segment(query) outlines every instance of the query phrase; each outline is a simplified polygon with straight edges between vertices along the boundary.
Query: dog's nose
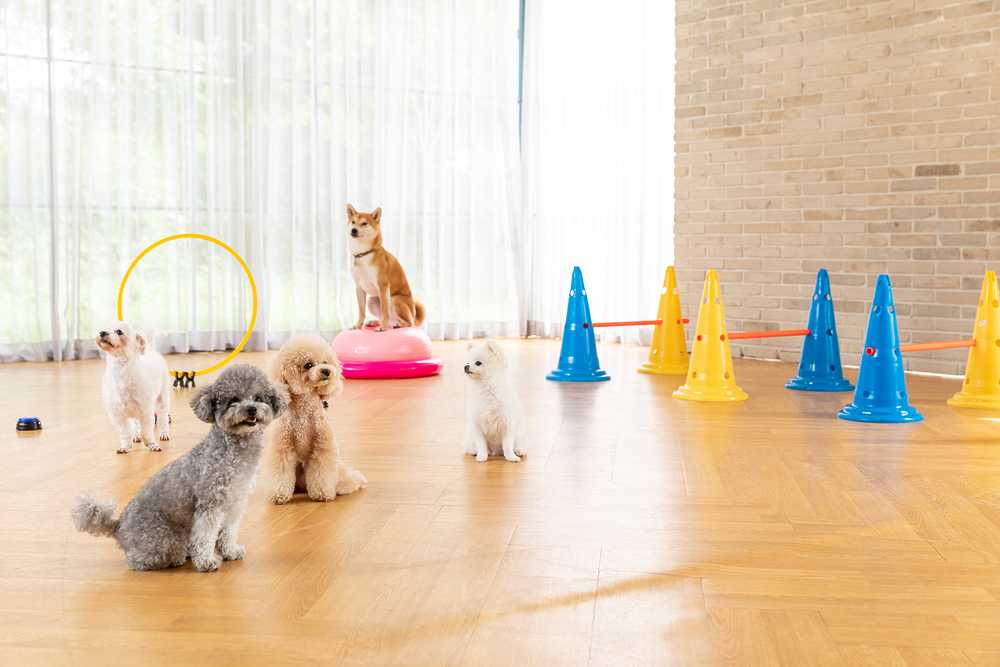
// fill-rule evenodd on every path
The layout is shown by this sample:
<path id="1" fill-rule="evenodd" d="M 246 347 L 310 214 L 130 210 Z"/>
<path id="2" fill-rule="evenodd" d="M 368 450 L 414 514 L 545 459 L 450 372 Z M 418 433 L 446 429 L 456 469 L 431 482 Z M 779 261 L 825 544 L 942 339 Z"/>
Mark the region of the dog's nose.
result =
<path id="1" fill-rule="evenodd" d="M 328 368 L 324 368 L 320 370 L 321 374 L 327 377 L 329 377 L 331 373 L 330 369 Z"/>
<path id="2" fill-rule="evenodd" d="M 103 338 L 108 336 L 108 332 L 104 331 L 100 331 L 102 332 L 99 332 L 99 336 Z"/>
<path id="3" fill-rule="evenodd" d="M 352 236 L 358 236 L 358 229 L 356 228 L 352 228 L 351 233 Z"/>
<path id="4" fill-rule="evenodd" d="M 468 364 L 466 364 L 464 368 L 465 372 L 467 372 L 467 374 L 470 370 L 470 365 Z"/>
<path id="5" fill-rule="evenodd" d="M 249 406 L 247 409 L 247 413 L 249 417 L 255 417 L 257 413 L 257 408 L 254 406 Z"/>

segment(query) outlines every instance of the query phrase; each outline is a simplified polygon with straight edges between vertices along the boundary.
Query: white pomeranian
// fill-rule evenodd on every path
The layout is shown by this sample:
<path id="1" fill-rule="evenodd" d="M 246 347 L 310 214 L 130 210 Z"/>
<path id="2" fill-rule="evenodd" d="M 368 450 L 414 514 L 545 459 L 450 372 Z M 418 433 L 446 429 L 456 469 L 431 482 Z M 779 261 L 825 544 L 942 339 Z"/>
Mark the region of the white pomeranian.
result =
<path id="1" fill-rule="evenodd" d="M 487 340 L 482 344 L 470 343 L 466 356 L 464 370 L 470 380 L 467 424 L 463 444 L 466 452 L 475 455 L 478 462 L 486 461 L 489 455 L 503 455 L 508 461 L 520 461 L 520 457 L 526 454 L 524 413 L 520 401 L 506 378 L 506 361 L 502 347 L 496 341 Z"/>

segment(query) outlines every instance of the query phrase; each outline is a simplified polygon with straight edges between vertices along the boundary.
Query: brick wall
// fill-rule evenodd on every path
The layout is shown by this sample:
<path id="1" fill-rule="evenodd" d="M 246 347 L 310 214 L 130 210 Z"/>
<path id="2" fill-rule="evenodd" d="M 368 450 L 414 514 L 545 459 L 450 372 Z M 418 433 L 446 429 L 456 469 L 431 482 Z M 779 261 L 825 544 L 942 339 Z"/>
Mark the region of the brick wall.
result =
<path id="1" fill-rule="evenodd" d="M 1000 86 L 1000 0 L 962 3 L 951 0 L 753 0 L 677 0 L 675 265 L 686 317 L 695 318 L 706 269 L 718 269 L 730 331 L 805 327 L 816 271 L 825 267 L 830 273 L 844 364 L 857 366 L 877 274 L 890 274 L 902 342 L 970 338 L 984 271 L 1000 268 Z M 907 354 L 907 369 L 940 373 L 963 374 L 967 349 Z M 798 360 L 801 338 L 786 338 L 733 347 L 733 355 Z"/>

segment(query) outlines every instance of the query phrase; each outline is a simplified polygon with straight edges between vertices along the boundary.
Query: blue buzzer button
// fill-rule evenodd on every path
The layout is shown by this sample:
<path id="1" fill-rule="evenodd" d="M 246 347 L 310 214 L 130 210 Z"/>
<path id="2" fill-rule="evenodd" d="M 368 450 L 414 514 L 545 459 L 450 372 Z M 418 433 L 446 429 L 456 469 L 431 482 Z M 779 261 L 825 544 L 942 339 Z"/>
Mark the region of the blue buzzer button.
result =
<path id="1" fill-rule="evenodd" d="M 34 417 L 22 417 L 24 418 L 19 418 L 16 427 L 16 431 L 37 431 L 42 429 L 42 425 L 39 419 Z"/>

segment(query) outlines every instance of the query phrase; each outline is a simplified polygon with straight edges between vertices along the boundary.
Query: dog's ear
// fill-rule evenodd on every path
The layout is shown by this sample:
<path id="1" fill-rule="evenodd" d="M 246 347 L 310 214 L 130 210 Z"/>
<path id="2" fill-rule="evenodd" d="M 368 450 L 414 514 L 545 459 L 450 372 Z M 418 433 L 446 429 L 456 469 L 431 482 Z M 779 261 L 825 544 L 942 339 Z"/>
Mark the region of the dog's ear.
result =
<path id="1" fill-rule="evenodd" d="M 380 221 L 381 210 L 380 207 L 374 210 L 371 215 L 374 222 L 377 223 Z"/>
<path id="2" fill-rule="evenodd" d="M 353 206 L 349 204 L 347 204 L 347 212 L 349 219 L 354 217 L 357 213 Z"/>
<path id="3" fill-rule="evenodd" d="M 280 358 L 271 368 L 268 374 L 271 381 L 277 385 L 282 386 L 287 393 L 289 386 L 289 379 L 287 369 L 287 364 Z"/>
<path id="4" fill-rule="evenodd" d="M 144 337 L 137 333 L 135 335 L 137 342 L 139 346 L 140 354 L 145 354 L 147 343 Z"/>
<path id="5" fill-rule="evenodd" d="M 506 358 L 502 347 L 495 341 L 490 339 L 486 341 L 486 345 L 489 351 L 496 357 L 497 357 L 505 369 L 506 367 Z"/>
<path id="6" fill-rule="evenodd" d="M 214 385 L 210 385 L 199 390 L 189 403 L 195 415 L 201 420 L 208 423 L 215 423 L 215 400 Z"/>
<path id="7" fill-rule="evenodd" d="M 317 393 L 320 399 L 325 400 L 331 399 L 337 397 L 342 393 L 343 389 L 342 383 L 328 383 L 328 384 L 317 387 Z"/>
<path id="8" fill-rule="evenodd" d="M 267 401 L 271 406 L 273 413 L 273 418 L 276 419 L 284 413 L 288 406 L 288 394 L 284 386 L 272 382 L 266 396 Z"/>
<path id="9" fill-rule="evenodd" d="M 269 375 L 271 381 L 279 392 L 281 392 L 286 399 L 292 394 L 290 383 L 291 379 L 287 361 L 279 357 L 279 359 L 271 368 Z M 296 370 L 294 365 L 291 370 Z"/>

